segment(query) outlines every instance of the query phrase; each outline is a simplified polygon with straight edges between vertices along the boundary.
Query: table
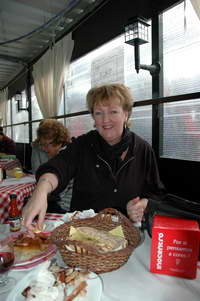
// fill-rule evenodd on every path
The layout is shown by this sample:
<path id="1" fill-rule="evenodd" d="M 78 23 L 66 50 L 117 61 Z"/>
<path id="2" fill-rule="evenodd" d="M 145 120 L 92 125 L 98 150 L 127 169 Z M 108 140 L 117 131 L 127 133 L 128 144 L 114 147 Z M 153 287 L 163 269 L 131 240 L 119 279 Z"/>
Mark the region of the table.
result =
<path id="1" fill-rule="evenodd" d="M 146 232 L 145 234 L 145 239 L 142 245 L 137 248 L 130 257 L 127 263 L 116 271 L 102 274 L 99 275 L 102 280 L 103 288 L 102 296 L 100 301 L 173 301 L 171 300 L 180 301 L 200 301 L 200 265 L 198 269 L 197 278 L 193 280 L 191 280 L 175 277 L 164 275 L 149 273 L 151 240 Z M 18 281 L 27 275 L 28 270 L 26 271 L 11 270 L 10 275 Z M 7 294 L 0 295 L 0 300 L 6 300 Z"/>
<path id="2" fill-rule="evenodd" d="M 35 177 L 30 175 L 18 179 L 16 178 L 12 178 L 6 179 L 1 183 L 0 184 L 0 223 L 4 223 L 8 217 L 8 209 L 10 200 L 9 195 L 12 194 L 16 194 L 17 196 L 17 201 L 18 209 L 22 210 L 21 209 L 24 203 L 24 198 L 30 196 L 32 193 L 35 187 Z"/>
<path id="3" fill-rule="evenodd" d="M 130 258 L 128 262 L 118 270 L 111 272 L 113 273 L 103 274 L 102 277 L 104 285 L 104 289 L 101 301 L 120 301 L 124 300 L 129 301 L 173 301 L 171 300 L 180 301 L 200 301 L 200 270 L 198 267 L 197 277 L 195 280 L 191 280 L 165 275 L 155 274 L 149 272 L 150 262 L 150 258 L 151 240 L 145 232 L 145 240 L 143 244 L 137 248 Z"/>
<path id="4" fill-rule="evenodd" d="M 0 167 L 4 169 L 12 169 L 17 167 L 21 167 L 21 164 L 19 160 L 18 159 L 12 160 L 1 160 L 0 158 Z"/>

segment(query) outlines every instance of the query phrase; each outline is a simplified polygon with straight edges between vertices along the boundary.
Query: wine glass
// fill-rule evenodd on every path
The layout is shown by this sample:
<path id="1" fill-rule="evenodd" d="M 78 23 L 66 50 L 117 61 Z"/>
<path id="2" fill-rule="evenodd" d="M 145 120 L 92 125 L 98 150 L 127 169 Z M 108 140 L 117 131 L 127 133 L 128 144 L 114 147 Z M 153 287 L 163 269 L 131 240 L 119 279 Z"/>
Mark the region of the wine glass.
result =
<path id="1" fill-rule="evenodd" d="M 15 279 L 7 276 L 9 271 L 14 263 L 14 251 L 12 242 L 4 239 L 0 241 L 0 294 L 5 292 L 11 289 L 15 284 Z"/>

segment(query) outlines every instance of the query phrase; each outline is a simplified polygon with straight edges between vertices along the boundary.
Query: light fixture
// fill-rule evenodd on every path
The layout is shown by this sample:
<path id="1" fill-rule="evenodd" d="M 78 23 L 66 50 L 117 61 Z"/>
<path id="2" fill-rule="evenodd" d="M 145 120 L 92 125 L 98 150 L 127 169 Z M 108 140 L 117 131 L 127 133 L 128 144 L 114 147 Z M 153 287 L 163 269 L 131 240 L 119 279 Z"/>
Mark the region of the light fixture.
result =
<path id="1" fill-rule="evenodd" d="M 66 18 L 64 22 L 67 24 L 71 23 L 72 21 L 73 23 L 73 18 Z"/>
<path id="2" fill-rule="evenodd" d="M 17 106 L 18 112 L 23 110 L 27 110 L 28 111 L 29 110 L 28 107 L 23 108 L 23 106 L 22 93 L 19 91 L 17 91 L 15 95 L 15 101 L 17 102 Z"/>
<path id="3" fill-rule="evenodd" d="M 84 9 L 80 8 L 76 8 L 72 11 L 75 13 L 79 15 L 83 13 L 84 11 Z"/>
<path id="4" fill-rule="evenodd" d="M 160 66 L 159 62 L 149 65 L 140 64 L 140 51 L 139 46 L 143 44 L 148 43 L 148 28 L 150 25 L 148 24 L 146 19 L 142 17 L 134 17 L 130 19 L 128 24 L 126 25 L 125 26 L 125 43 L 129 44 L 135 47 L 135 68 L 138 74 L 140 69 L 147 70 L 149 71 L 151 75 L 155 75 L 159 74 L 160 70 Z"/>
<path id="5" fill-rule="evenodd" d="M 62 25 L 57 25 L 55 28 L 56 31 L 60 31 L 64 30 L 65 27 Z"/>

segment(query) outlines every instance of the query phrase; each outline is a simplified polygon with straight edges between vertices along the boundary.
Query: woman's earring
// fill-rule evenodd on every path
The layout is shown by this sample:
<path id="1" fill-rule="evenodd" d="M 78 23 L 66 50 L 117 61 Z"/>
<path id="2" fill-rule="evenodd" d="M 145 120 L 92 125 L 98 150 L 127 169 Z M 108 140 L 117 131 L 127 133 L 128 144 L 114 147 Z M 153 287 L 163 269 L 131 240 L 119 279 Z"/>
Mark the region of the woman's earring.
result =
<path id="1" fill-rule="evenodd" d="M 96 124 L 94 122 L 93 127 L 96 128 Z"/>

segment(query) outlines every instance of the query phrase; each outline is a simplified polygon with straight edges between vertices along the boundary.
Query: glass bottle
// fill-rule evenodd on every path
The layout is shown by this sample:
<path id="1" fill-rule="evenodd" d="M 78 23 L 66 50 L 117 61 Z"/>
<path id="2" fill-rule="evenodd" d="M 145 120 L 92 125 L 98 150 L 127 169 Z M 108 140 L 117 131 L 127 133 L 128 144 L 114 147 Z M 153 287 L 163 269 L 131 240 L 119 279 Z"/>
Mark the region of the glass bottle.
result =
<path id="1" fill-rule="evenodd" d="M 10 200 L 9 213 L 9 217 L 10 231 L 13 232 L 19 231 L 21 228 L 21 215 L 20 211 L 17 206 L 17 195 L 15 194 L 10 194 Z"/>

